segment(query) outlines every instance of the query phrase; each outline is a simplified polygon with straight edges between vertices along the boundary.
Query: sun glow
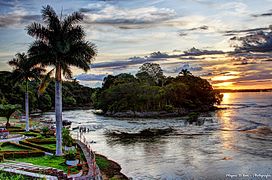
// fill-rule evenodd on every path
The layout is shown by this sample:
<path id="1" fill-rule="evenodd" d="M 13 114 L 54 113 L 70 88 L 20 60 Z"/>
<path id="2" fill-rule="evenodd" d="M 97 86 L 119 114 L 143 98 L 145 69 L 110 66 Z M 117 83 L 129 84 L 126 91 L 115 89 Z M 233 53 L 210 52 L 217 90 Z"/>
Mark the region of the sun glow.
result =
<path id="1" fill-rule="evenodd" d="M 215 76 L 217 77 L 213 77 L 212 80 L 213 81 L 222 81 L 229 80 L 237 78 L 237 76 Z"/>

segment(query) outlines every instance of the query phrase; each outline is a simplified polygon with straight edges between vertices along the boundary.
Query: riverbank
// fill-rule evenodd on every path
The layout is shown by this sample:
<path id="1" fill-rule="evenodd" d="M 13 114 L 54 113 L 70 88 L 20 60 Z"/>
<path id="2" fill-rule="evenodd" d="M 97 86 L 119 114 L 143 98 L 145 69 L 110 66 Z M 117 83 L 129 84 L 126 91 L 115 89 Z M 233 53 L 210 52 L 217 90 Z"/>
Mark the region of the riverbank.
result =
<path id="1" fill-rule="evenodd" d="M 118 112 L 111 112 L 109 111 L 105 113 L 104 112 L 97 110 L 93 112 L 97 115 L 100 115 L 108 117 L 125 118 L 166 118 L 181 117 L 189 115 L 189 114 L 194 112 L 199 113 L 213 111 L 220 109 L 222 109 L 214 106 L 212 107 L 203 107 L 196 109 L 191 110 L 189 109 L 182 108 L 172 111 L 151 111 L 141 112 L 129 110 L 130 111 Z"/>
<path id="2" fill-rule="evenodd" d="M 96 154 L 96 162 L 100 169 L 102 176 L 103 179 L 106 180 L 110 179 L 113 180 L 128 180 L 129 178 L 122 173 L 121 174 L 121 169 L 122 169 L 120 165 L 116 162 L 112 160 L 109 160 L 107 157 L 100 154 Z"/>

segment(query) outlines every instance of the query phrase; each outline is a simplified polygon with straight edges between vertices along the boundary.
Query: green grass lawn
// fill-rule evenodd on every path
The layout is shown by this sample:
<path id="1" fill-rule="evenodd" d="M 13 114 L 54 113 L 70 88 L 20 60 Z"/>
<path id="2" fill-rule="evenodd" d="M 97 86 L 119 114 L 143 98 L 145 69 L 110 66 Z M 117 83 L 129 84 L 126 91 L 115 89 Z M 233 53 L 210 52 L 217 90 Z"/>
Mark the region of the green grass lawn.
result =
<path id="1" fill-rule="evenodd" d="M 68 171 L 68 167 L 65 163 L 65 159 L 64 157 L 60 157 L 54 156 L 45 155 L 45 156 L 40 157 L 22 158 L 16 159 L 16 161 L 28 163 L 33 163 L 31 164 L 42 166 L 56 168 L 60 170 L 63 170 L 66 174 Z M 78 173 L 77 167 L 73 167 L 72 169 L 71 167 L 71 173 Z"/>
<path id="2" fill-rule="evenodd" d="M 39 146 L 46 147 L 47 148 L 54 149 L 55 151 L 56 147 L 56 144 L 39 144 Z"/>
<path id="3" fill-rule="evenodd" d="M 13 174 L 8 172 L 0 171 L 0 179 L 3 180 L 26 180 L 41 179 L 39 178 L 33 178 L 17 174 Z"/>
<path id="4" fill-rule="evenodd" d="M 44 155 L 46 156 L 39 157 L 21 158 L 15 160 L 21 162 L 31 163 L 35 165 L 38 165 L 47 167 L 51 167 L 59 169 L 65 171 L 63 172 L 67 172 L 67 165 L 65 163 L 65 159 L 64 157 L 60 157 L 54 156 Z"/>
<path id="5" fill-rule="evenodd" d="M 17 151 L 28 150 L 32 150 L 27 148 L 17 146 L 10 144 L 4 146 L 3 147 L 1 143 L 0 145 L 0 151 Z"/>

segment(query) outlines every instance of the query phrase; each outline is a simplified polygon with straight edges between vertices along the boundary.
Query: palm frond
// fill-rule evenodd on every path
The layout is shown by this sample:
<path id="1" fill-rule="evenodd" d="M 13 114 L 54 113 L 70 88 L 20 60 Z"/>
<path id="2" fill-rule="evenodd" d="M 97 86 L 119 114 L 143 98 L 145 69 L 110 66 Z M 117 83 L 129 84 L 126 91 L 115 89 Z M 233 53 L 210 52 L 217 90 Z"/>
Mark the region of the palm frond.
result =
<path id="1" fill-rule="evenodd" d="M 71 46 L 70 51 L 67 55 L 67 58 L 65 58 L 66 63 L 70 65 L 75 66 L 84 70 L 85 71 L 89 70 L 90 68 L 90 64 L 96 55 L 97 53 L 97 51 L 93 43 L 79 41 Z"/>
<path id="2" fill-rule="evenodd" d="M 14 58 L 12 60 L 8 62 L 9 65 L 15 68 L 19 65 L 18 63 L 18 59 Z"/>
<path id="3" fill-rule="evenodd" d="M 83 14 L 79 12 L 75 12 L 73 13 L 65 18 L 64 17 L 63 24 L 63 29 L 64 31 L 68 29 L 74 24 L 79 22 L 83 20 Z"/>
<path id="4" fill-rule="evenodd" d="M 39 96 L 43 94 L 48 86 L 51 80 L 50 77 L 52 74 L 54 70 L 53 68 L 52 70 L 48 72 L 41 82 L 38 88 L 38 94 Z"/>
<path id="5" fill-rule="evenodd" d="M 43 6 L 43 8 L 41 12 L 42 14 L 43 20 L 47 23 L 48 23 L 49 30 L 50 29 L 55 31 L 59 31 L 61 28 L 61 26 L 59 18 L 54 10 L 51 6 L 47 5 L 48 6 Z"/>
<path id="6" fill-rule="evenodd" d="M 82 40 L 85 36 L 85 33 L 82 27 L 78 25 L 79 26 L 76 26 L 72 28 L 68 31 L 66 35 L 68 40 L 72 41 L 70 42 Z"/>
<path id="7" fill-rule="evenodd" d="M 45 27 L 42 25 L 38 23 L 35 22 L 30 25 L 26 27 L 27 33 L 28 34 L 33 37 L 43 40 L 48 40 L 50 35 L 50 31 Z"/>
<path id="8" fill-rule="evenodd" d="M 50 65 L 54 65 L 56 63 L 51 61 L 55 59 L 55 58 L 53 53 L 51 53 L 55 50 L 52 50 L 52 48 L 42 41 L 38 40 L 34 42 L 33 42 L 30 47 L 28 51 L 29 55 L 30 62 L 34 64 Z"/>
<path id="9" fill-rule="evenodd" d="M 62 64 L 62 68 L 64 77 L 67 79 L 71 79 L 72 77 L 72 72 L 70 68 L 70 67 L 65 64 Z"/>

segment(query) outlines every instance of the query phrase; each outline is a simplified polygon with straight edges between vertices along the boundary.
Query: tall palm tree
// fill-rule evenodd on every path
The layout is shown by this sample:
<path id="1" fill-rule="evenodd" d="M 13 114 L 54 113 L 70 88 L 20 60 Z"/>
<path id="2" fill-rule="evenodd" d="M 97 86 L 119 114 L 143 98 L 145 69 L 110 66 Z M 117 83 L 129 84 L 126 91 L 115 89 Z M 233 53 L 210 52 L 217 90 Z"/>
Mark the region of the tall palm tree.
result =
<path id="1" fill-rule="evenodd" d="M 25 82 L 25 117 L 26 125 L 25 130 L 28 131 L 29 131 L 29 104 L 28 87 L 28 83 L 30 79 L 38 79 L 38 78 L 42 72 L 46 72 L 44 71 L 46 70 L 38 66 L 35 66 L 29 62 L 29 60 L 28 56 L 24 53 L 18 53 L 15 58 L 13 58 L 10 62 L 9 60 L 9 65 L 13 67 L 12 80 L 13 78 L 14 82 Z"/>
<path id="2" fill-rule="evenodd" d="M 67 78 L 72 78 L 72 72 L 69 66 L 74 66 L 86 71 L 90 69 L 90 64 L 96 55 L 96 49 L 95 45 L 85 40 L 85 34 L 83 28 L 77 24 L 83 20 L 83 16 L 80 12 L 75 12 L 64 18 L 58 16 L 52 7 L 48 6 L 43 7 L 41 12 L 44 25 L 35 22 L 28 26 L 27 27 L 27 33 L 31 36 L 37 38 L 30 47 L 29 52 L 32 61 L 43 66 L 55 66 L 55 107 L 56 129 L 56 155 L 61 157 L 62 153 L 62 90 L 61 86 L 62 74 Z"/>

